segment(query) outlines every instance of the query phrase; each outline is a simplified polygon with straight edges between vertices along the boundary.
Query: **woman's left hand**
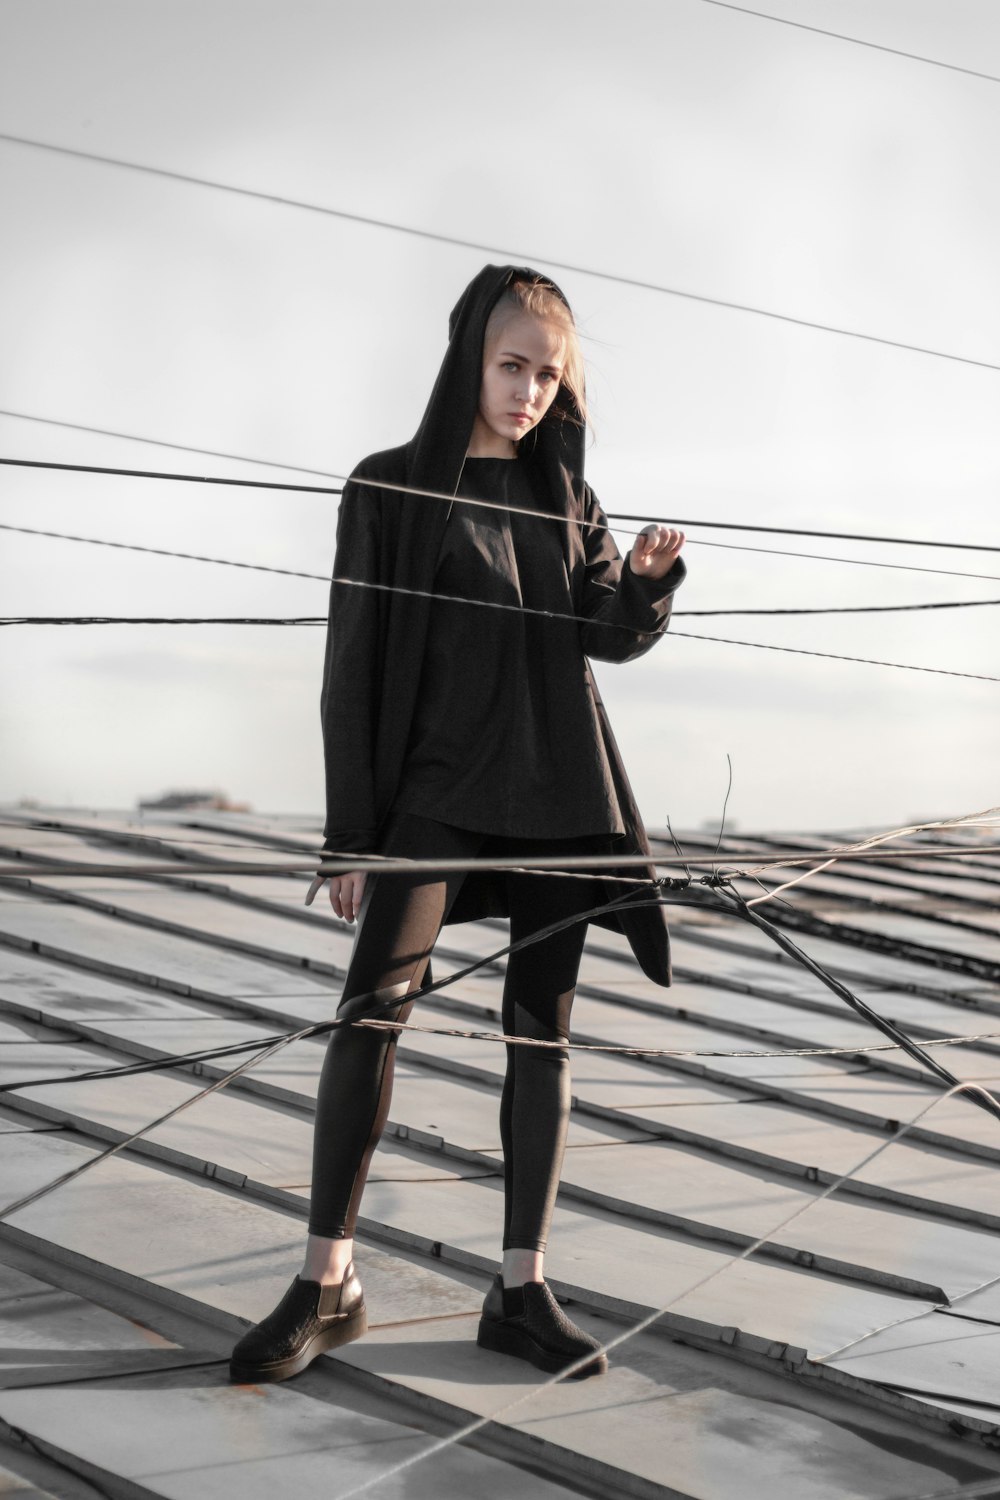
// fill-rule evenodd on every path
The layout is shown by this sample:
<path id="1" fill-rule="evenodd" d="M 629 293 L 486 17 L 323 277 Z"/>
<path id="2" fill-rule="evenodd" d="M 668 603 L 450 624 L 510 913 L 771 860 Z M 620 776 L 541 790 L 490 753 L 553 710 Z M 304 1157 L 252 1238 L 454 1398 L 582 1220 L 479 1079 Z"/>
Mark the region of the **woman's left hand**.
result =
<path id="1" fill-rule="evenodd" d="M 662 579 L 673 565 L 679 555 L 685 540 L 683 531 L 652 522 L 639 533 L 630 553 L 629 560 L 632 571 L 638 575 L 654 580 Z"/>

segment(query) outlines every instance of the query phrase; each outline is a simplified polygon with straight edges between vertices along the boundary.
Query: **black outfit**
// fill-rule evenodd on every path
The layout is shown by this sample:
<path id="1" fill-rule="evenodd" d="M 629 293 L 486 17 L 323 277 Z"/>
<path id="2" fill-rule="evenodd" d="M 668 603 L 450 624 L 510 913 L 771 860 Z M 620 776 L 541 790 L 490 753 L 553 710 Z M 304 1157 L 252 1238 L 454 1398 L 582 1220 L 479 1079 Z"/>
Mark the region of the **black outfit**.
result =
<path id="1" fill-rule="evenodd" d="M 397 1035 L 380 1029 L 345 1027 L 331 1033 L 316 1108 L 310 1232 L 332 1238 L 352 1238 L 370 1160 L 388 1117 Z M 560 1174 L 570 1102 L 569 1054 L 562 1048 L 530 1048 L 508 1045 L 506 1074 L 499 1112 L 505 1176 L 505 1221 L 503 1247 L 544 1250 Z M 355 944 L 338 1016 L 354 1016 L 421 985 L 434 942 L 464 880 L 462 873 L 443 877 L 432 874 L 369 876 Z M 565 1043 L 587 923 L 580 922 L 509 957 L 504 985 L 502 1023 L 505 1034 Z M 490 856 L 607 851 L 607 839 L 562 840 L 559 845 L 486 836 L 399 812 L 388 832 L 382 852 L 408 858 L 469 858 Z M 507 874 L 512 943 L 594 904 L 592 882 L 559 875 Z M 413 1002 L 403 1002 L 386 1016 L 406 1021 Z"/>
<path id="2" fill-rule="evenodd" d="M 529 459 L 466 458 L 457 495 L 486 500 L 501 509 L 455 504 L 446 520 L 433 592 L 510 607 L 482 608 L 435 598 L 430 612 L 420 684 L 396 805 L 464 828 L 511 836 L 562 838 L 594 833 L 624 834 L 624 826 L 592 696 L 567 576 L 561 525 L 553 521 L 543 477 Z M 632 607 L 638 625 L 648 625 L 648 607 L 661 601 L 664 586 L 632 576 L 621 613 Z M 556 619 L 517 612 L 521 605 L 571 617 Z"/>
<path id="3" fill-rule="evenodd" d="M 452 316 L 451 344 L 422 424 L 413 443 L 363 461 L 345 489 L 341 504 L 322 701 L 327 778 L 326 849 L 382 853 L 419 858 L 650 850 L 585 656 L 626 661 L 647 651 L 665 628 L 683 563 L 658 582 L 640 578 L 621 562 L 600 506 L 582 477 L 583 431 L 565 389 L 513 460 L 465 458 L 479 391 L 484 324 L 507 282 L 537 273 L 488 266 L 469 287 Z M 635 898 L 636 886 L 566 875 L 479 872 L 464 875 L 370 875 L 339 1015 L 357 1016 L 379 1002 L 400 998 L 392 1017 L 406 1019 L 442 923 L 491 914 L 510 915 L 512 941 L 619 895 Z M 334 1238 L 352 1236 L 369 1162 L 389 1109 L 395 1042 L 393 1033 L 347 1026 L 332 1034 L 317 1103 L 311 1232 Z M 504 1248 L 544 1249 L 559 1175 L 570 1104 L 566 1050 L 510 1046 L 501 1109 L 506 1195 Z M 579 922 L 509 958 L 502 1022 L 507 1033 L 565 1043 L 586 923 Z M 627 907 L 604 921 L 626 933 L 645 972 L 669 984 L 669 955 L 662 907 Z M 515 606 L 507 610 L 354 587 L 345 579 Z M 494 501 L 494 510 L 396 492 L 373 480 Z M 577 619 L 548 619 L 518 612 L 522 605 Z"/>
<path id="4" fill-rule="evenodd" d="M 396 587 L 431 595 L 450 510 L 448 501 L 394 489 L 394 483 L 452 498 L 457 491 L 478 404 L 484 328 L 493 305 L 511 280 L 544 279 L 526 268 L 486 266 L 471 282 L 451 315 L 449 345 L 422 422 L 410 443 L 363 459 L 341 497 L 321 706 L 326 769 L 326 849 L 372 853 L 399 792 L 420 694 L 432 606 L 430 598 L 385 591 Z M 672 594 L 686 573 L 680 558 L 657 588 L 623 568 L 601 506 L 584 478 L 584 429 L 570 394 L 561 387 L 544 420 L 517 445 L 544 483 L 547 506 L 566 520 L 547 522 L 561 534 L 565 574 L 560 593 L 547 607 L 587 618 L 578 629 L 583 656 L 624 663 L 649 651 L 666 627 Z M 595 887 L 595 904 L 624 896 L 625 904 L 595 920 L 625 934 L 644 972 L 658 984 L 670 983 L 669 948 L 663 907 L 644 905 L 650 894 L 609 877 Z M 651 852 L 592 672 L 585 661 L 574 690 L 590 699 L 624 831 L 615 852 L 631 855 Z M 448 914 L 452 922 L 507 915 L 507 886 L 487 872 L 477 872 L 466 880 Z M 469 616 L 465 629 L 477 633 L 488 610 L 455 605 Z M 380 585 L 360 589 L 340 579 Z"/>

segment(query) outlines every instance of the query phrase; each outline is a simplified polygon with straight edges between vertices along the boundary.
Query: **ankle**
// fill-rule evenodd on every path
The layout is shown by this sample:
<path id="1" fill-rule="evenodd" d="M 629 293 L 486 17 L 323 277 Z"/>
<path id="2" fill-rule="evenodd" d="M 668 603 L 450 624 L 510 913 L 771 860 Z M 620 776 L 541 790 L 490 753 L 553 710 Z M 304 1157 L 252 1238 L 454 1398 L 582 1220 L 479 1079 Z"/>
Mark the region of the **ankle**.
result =
<path id="1" fill-rule="evenodd" d="M 309 1234 L 302 1269 L 299 1274 L 301 1280 L 317 1282 L 321 1285 L 335 1285 L 343 1282 L 353 1259 L 353 1240 L 331 1239 Z"/>
<path id="2" fill-rule="evenodd" d="M 513 1289 L 521 1287 L 527 1283 L 540 1283 L 544 1281 L 544 1252 L 528 1249 L 514 1248 L 504 1251 L 501 1270 L 501 1277 L 504 1288 Z"/>

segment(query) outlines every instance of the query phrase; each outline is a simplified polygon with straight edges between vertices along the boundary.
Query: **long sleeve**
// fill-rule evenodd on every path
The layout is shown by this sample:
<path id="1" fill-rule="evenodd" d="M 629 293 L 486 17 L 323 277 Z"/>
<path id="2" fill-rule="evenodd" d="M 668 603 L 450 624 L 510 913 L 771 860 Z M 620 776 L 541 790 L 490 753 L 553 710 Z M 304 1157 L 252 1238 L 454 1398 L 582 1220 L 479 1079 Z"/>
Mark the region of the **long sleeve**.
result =
<path id="1" fill-rule="evenodd" d="M 672 596 L 687 574 L 684 563 L 680 556 L 662 579 L 648 579 L 634 573 L 628 561 L 621 558 L 607 523 L 605 514 L 588 486 L 585 491 L 588 504 L 583 538 L 586 560 L 580 612 L 588 617 L 588 623 L 580 626 L 581 647 L 587 656 L 601 660 L 625 662 L 645 654 L 667 628 L 672 606 Z"/>
<path id="2" fill-rule="evenodd" d="M 326 796 L 325 849 L 369 853 L 375 845 L 374 753 L 378 719 L 379 689 L 377 668 L 381 618 L 385 597 L 380 590 L 339 583 L 338 578 L 379 583 L 379 493 L 364 489 L 352 476 L 341 495 L 321 696 L 321 717 L 324 749 Z"/>

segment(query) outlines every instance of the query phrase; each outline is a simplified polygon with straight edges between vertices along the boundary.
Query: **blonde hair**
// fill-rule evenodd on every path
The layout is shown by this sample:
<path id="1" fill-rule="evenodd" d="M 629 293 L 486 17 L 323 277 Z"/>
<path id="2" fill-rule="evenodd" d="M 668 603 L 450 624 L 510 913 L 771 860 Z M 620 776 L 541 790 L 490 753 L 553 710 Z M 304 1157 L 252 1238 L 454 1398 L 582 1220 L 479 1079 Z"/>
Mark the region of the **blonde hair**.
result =
<path id="1" fill-rule="evenodd" d="M 484 333 L 484 357 L 495 346 L 508 323 L 516 316 L 527 315 L 556 327 L 564 338 L 564 365 L 559 386 L 571 397 L 571 402 L 555 401 L 551 409 L 558 418 L 583 423 L 587 422 L 584 364 L 578 331 L 568 305 L 550 284 L 540 279 L 512 281 L 503 291 L 489 314 Z"/>

